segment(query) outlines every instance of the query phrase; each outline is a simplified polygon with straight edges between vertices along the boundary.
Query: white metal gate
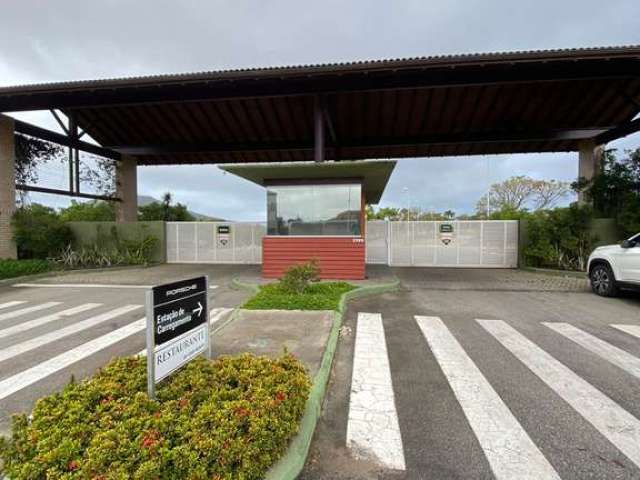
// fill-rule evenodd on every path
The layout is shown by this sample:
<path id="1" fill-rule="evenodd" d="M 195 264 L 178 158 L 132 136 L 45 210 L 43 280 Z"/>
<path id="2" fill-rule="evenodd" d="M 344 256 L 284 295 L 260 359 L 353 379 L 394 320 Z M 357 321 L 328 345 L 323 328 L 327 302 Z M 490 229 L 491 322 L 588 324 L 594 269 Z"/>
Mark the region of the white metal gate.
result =
<path id="1" fill-rule="evenodd" d="M 394 266 L 473 267 L 506 268 L 516 268 L 518 264 L 518 221 L 512 221 L 380 221 L 368 221 L 366 230 L 367 264 L 386 264 Z"/>
<path id="2" fill-rule="evenodd" d="M 476 267 L 503 268 L 516 268 L 518 264 L 518 221 L 368 221 L 366 228 L 366 261 L 370 264 L 385 264 L 393 266 Z M 262 260 L 262 238 L 266 233 L 265 223 L 205 222 L 167 222 L 167 262 L 172 263 L 231 263 L 260 264 Z"/>
<path id="3" fill-rule="evenodd" d="M 167 263 L 231 263 L 260 264 L 262 260 L 262 238 L 266 232 L 265 223 L 223 222 L 167 222 L 166 226 L 167 248 Z"/>

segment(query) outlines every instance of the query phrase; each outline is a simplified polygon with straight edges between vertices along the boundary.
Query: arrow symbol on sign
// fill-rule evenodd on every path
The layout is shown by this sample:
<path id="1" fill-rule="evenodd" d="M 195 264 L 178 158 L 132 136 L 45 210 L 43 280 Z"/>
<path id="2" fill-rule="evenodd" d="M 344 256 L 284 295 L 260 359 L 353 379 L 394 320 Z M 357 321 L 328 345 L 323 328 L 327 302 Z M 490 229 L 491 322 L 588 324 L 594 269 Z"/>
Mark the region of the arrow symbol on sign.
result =
<path id="1" fill-rule="evenodd" d="M 201 303 L 199 301 L 198 303 L 198 308 L 196 308 L 192 311 L 195 313 L 196 312 L 198 313 L 198 317 L 201 316 L 202 310 L 203 312 L 203 307 Z"/>

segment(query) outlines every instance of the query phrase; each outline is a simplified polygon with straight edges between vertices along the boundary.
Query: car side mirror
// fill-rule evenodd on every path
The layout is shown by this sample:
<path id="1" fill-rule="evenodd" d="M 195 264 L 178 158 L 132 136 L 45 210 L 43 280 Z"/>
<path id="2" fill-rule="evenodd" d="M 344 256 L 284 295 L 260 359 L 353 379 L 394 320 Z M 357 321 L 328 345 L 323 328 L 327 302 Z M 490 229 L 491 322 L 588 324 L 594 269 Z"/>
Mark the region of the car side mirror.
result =
<path id="1" fill-rule="evenodd" d="M 632 248 L 636 246 L 636 242 L 632 240 L 624 240 L 621 244 L 621 248 L 628 249 L 628 248 Z"/>

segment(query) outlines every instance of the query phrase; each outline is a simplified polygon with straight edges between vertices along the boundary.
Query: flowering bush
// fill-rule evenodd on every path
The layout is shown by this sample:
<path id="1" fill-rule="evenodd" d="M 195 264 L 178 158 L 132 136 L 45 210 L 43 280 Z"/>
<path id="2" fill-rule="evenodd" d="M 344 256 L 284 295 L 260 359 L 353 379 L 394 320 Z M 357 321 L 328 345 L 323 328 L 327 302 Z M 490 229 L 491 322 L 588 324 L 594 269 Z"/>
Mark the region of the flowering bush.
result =
<path id="1" fill-rule="evenodd" d="M 261 479 L 269 467 L 283 454 L 301 419 L 310 388 L 310 380 L 303 366 L 288 353 L 275 360 L 245 354 L 237 357 L 222 357 L 212 362 L 201 358 L 190 363 L 158 388 L 158 401 L 151 401 L 146 393 L 146 359 L 133 357 L 115 360 L 88 381 L 70 384 L 61 392 L 37 401 L 31 421 L 24 415 L 14 416 L 12 438 L 0 441 L 0 458 L 4 463 L 4 473 L 13 480 L 30 479 L 93 479 L 97 480 L 124 479 Z"/>

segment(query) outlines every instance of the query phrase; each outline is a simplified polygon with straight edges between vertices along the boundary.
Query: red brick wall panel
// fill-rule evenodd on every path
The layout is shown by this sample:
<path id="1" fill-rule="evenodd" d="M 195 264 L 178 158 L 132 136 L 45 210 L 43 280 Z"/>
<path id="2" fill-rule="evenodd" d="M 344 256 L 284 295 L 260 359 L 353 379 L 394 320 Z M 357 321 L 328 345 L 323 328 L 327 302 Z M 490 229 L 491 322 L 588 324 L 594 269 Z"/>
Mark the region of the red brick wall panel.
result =
<path id="1" fill-rule="evenodd" d="M 262 247 L 262 272 L 264 278 L 279 278 L 290 266 L 308 261 L 314 258 L 319 259 L 322 279 L 365 279 L 365 244 L 363 239 L 359 237 L 310 237 L 264 236 Z"/>

